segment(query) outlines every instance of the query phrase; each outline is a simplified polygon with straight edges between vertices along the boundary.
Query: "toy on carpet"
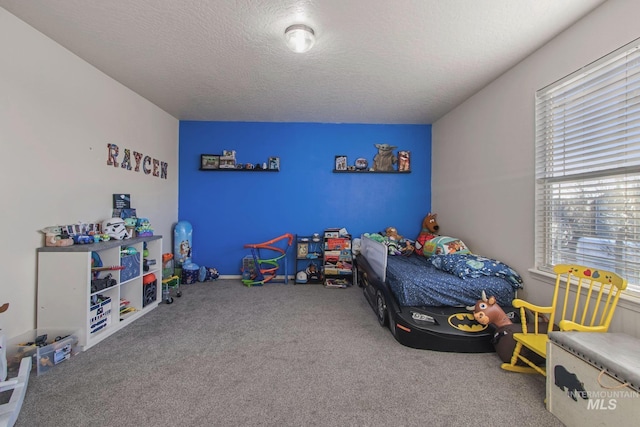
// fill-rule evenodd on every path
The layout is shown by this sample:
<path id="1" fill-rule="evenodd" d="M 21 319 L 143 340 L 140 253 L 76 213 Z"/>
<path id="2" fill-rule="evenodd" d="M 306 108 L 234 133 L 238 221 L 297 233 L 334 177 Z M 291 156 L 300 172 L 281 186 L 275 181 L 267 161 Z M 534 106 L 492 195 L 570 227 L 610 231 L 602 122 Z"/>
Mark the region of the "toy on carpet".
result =
<path id="1" fill-rule="evenodd" d="M 494 296 L 487 298 L 486 294 L 483 290 L 482 295 L 482 299 L 478 300 L 475 305 L 467 308 L 473 311 L 475 320 L 482 325 L 490 325 L 495 329 L 492 342 L 496 351 L 502 362 L 507 363 L 511 362 L 512 356 L 517 342 L 513 338 L 513 333 L 521 333 L 523 330 L 521 323 L 514 323 L 511 319 L 497 303 Z M 522 348 L 522 354 L 534 363 L 538 365 L 545 363 L 545 359 L 528 349 Z M 539 333 L 546 333 L 548 324 L 542 321 L 539 325 Z M 524 362 L 519 360 L 517 365 L 524 365 Z M 532 330 L 534 325 L 530 324 Z"/>
<path id="2" fill-rule="evenodd" d="M 177 297 L 181 297 L 180 285 L 181 279 L 178 275 L 176 275 L 174 263 L 174 257 L 173 253 L 163 253 L 162 258 L 163 269 L 162 270 L 162 285 L 163 299 L 167 304 L 171 304 L 174 301 L 171 295 L 171 290 L 173 290 Z"/>
<path id="3" fill-rule="evenodd" d="M 199 270 L 198 279 L 199 282 L 205 282 L 210 281 L 217 280 L 220 275 L 217 269 L 212 267 L 200 266 Z"/>
<path id="4" fill-rule="evenodd" d="M 393 152 L 397 147 L 385 143 L 383 144 L 373 144 L 378 149 L 378 153 L 375 155 L 373 164 L 372 171 L 394 171 L 394 165 L 397 164 L 397 159 Z"/>
<path id="5" fill-rule="evenodd" d="M 274 283 L 278 271 L 281 267 L 284 274 L 283 283 L 288 283 L 287 266 L 287 253 L 294 239 L 294 235 L 290 233 L 285 234 L 265 242 L 256 244 L 245 244 L 244 247 L 251 250 L 251 255 L 243 258 L 242 275 L 242 280 L 243 284 L 249 287 L 254 285 L 261 286 L 268 282 Z M 282 266 L 279 264 L 282 260 Z"/>
<path id="6" fill-rule="evenodd" d="M 174 254 L 175 267 L 179 268 L 191 260 L 192 254 L 192 241 L 193 229 L 191 224 L 187 221 L 180 221 L 175 225 L 174 232 L 174 247 L 173 256 Z"/>
<path id="7" fill-rule="evenodd" d="M 429 257 L 433 255 L 458 253 L 463 254 L 469 254 L 471 252 L 463 241 L 457 238 L 446 236 L 442 236 L 437 234 L 440 228 L 437 222 L 437 214 L 428 213 L 423 220 L 421 231 L 416 239 L 415 248 L 417 254 Z"/>

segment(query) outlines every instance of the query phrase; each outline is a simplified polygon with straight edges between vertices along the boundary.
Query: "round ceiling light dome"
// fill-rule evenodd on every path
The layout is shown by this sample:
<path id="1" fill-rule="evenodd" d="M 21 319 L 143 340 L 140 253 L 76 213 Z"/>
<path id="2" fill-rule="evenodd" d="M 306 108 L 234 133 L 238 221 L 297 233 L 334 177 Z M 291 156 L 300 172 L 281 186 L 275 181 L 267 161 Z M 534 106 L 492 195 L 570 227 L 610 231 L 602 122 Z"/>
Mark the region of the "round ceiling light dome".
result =
<path id="1" fill-rule="evenodd" d="M 303 24 L 295 24 L 286 28 L 285 33 L 285 39 L 288 47 L 293 51 L 299 53 L 303 53 L 309 51 L 315 43 L 315 34 L 312 28 Z"/>

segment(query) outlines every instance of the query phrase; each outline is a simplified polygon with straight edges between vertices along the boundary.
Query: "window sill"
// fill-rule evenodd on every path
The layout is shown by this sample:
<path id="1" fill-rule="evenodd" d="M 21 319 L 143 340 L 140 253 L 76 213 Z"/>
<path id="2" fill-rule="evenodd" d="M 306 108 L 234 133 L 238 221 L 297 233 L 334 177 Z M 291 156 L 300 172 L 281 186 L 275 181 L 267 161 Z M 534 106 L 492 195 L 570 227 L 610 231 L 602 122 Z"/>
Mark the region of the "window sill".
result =
<path id="1" fill-rule="evenodd" d="M 635 312 L 640 313 L 640 293 L 635 291 L 630 291 L 626 290 L 622 292 L 618 305 L 619 306 L 624 308 Z M 531 268 L 528 270 L 534 278 L 541 281 L 553 286 L 555 285 L 556 276 L 553 274 L 535 269 L 536 268 Z"/>

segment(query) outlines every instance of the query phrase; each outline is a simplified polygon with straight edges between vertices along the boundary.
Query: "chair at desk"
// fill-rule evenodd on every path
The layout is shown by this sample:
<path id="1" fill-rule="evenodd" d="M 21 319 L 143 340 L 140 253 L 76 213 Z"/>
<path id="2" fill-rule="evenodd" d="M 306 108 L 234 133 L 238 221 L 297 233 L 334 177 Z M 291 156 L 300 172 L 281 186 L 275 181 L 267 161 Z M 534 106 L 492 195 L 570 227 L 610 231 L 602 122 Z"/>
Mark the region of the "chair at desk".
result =
<path id="1" fill-rule="evenodd" d="M 627 287 L 627 280 L 614 273 L 596 268 L 577 265 L 560 264 L 555 266 L 556 282 L 551 306 L 538 306 L 520 299 L 514 299 L 513 308 L 519 308 L 522 321 L 522 333 L 514 333 L 513 337 L 516 343 L 511 361 L 501 365 L 502 369 L 514 372 L 527 373 L 539 373 L 546 376 L 546 367 L 534 364 L 523 354 L 523 349 L 527 348 L 546 359 L 546 353 L 548 337 L 546 330 L 541 324 L 548 321 L 549 329 L 554 325 L 554 329 L 562 331 L 607 332 L 621 293 Z M 527 310 L 533 314 L 533 320 L 527 325 Z"/>

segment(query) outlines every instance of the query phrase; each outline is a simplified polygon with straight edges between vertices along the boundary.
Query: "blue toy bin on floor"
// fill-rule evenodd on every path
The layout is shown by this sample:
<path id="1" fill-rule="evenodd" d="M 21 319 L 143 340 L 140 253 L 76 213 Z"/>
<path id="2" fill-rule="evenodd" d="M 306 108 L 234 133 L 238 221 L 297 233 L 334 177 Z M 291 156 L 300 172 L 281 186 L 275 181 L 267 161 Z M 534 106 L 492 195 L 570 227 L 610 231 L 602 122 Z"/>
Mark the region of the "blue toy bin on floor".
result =
<path id="1" fill-rule="evenodd" d="M 193 284 L 198 281 L 199 273 L 199 266 L 196 264 L 190 262 L 182 265 L 182 284 Z"/>

